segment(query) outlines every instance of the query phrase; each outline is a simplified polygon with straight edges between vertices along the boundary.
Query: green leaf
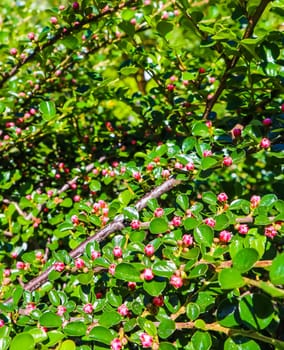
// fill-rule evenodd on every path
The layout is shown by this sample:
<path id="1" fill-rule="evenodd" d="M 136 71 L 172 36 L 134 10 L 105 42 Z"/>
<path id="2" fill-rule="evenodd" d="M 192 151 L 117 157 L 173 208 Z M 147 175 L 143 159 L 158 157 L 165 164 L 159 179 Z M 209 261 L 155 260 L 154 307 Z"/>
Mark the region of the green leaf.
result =
<path id="1" fill-rule="evenodd" d="M 132 207 L 125 207 L 123 210 L 123 215 L 127 218 L 131 220 L 138 220 L 139 218 L 139 213 L 136 208 Z"/>
<path id="2" fill-rule="evenodd" d="M 214 229 L 220 231 L 228 227 L 230 223 L 227 214 L 223 213 L 224 214 L 218 215 L 215 217 L 216 223 Z"/>
<path id="3" fill-rule="evenodd" d="M 205 245 L 207 247 L 211 247 L 213 242 L 214 234 L 212 228 L 204 224 L 201 224 L 201 225 L 195 228 L 194 231 L 194 238 L 197 243 Z"/>
<path id="4" fill-rule="evenodd" d="M 130 282 L 141 282 L 140 273 L 141 272 L 137 270 L 133 264 L 127 263 L 121 263 L 116 266 L 115 272 L 114 276 L 119 279 Z"/>
<path id="5" fill-rule="evenodd" d="M 204 122 L 196 122 L 193 126 L 192 131 L 192 135 L 194 136 L 198 136 L 204 138 L 209 137 L 210 135 L 209 129 Z"/>
<path id="6" fill-rule="evenodd" d="M 76 343 L 75 345 L 74 341 L 70 340 L 65 340 L 60 346 L 58 350 L 75 350 L 76 348 Z"/>
<path id="7" fill-rule="evenodd" d="M 169 22 L 162 20 L 164 21 L 160 21 L 157 25 L 157 30 L 162 36 L 166 36 L 166 34 L 173 30 L 173 24 Z"/>
<path id="8" fill-rule="evenodd" d="M 147 319 L 140 317 L 138 319 L 138 323 L 143 330 L 147 333 L 152 336 L 156 336 L 157 334 L 157 329 L 154 323 L 151 321 Z"/>
<path id="9" fill-rule="evenodd" d="M 65 47 L 69 49 L 74 50 L 78 47 L 79 43 L 78 39 L 75 36 L 69 35 L 68 36 L 64 38 L 64 39 L 60 41 Z"/>
<path id="10" fill-rule="evenodd" d="M 91 191 L 97 192 L 101 190 L 101 184 L 100 182 L 96 180 L 92 180 L 89 185 Z"/>
<path id="11" fill-rule="evenodd" d="M 173 261 L 165 260 L 159 260 L 161 261 L 157 261 L 153 264 L 152 269 L 154 274 L 161 277 L 167 277 L 167 278 L 171 277 L 174 271 L 176 271 L 177 267 L 175 263 Z"/>
<path id="12" fill-rule="evenodd" d="M 278 285 L 283 285 L 284 283 L 284 253 L 282 253 L 276 257 L 273 261 L 269 272 L 271 282 L 274 284 Z"/>
<path id="13" fill-rule="evenodd" d="M 182 148 L 183 152 L 185 152 L 185 153 L 193 149 L 196 143 L 196 139 L 193 137 L 188 137 L 183 141 Z M 186 78 L 182 78 L 185 80 L 186 80 Z M 189 80 L 191 80 L 190 78 Z"/>
<path id="14" fill-rule="evenodd" d="M 262 206 L 269 207 L 278 200 L 277 196 L 274 194 L 268 194 L 262 197 L 260 202 L 259 205 Z"/>
<path id="15" fill-rule="evenodd" d="M 261 350 L 260 346 L 253 340 L 251 339 L 240 336 L 236 336 L 236 337 L 227 339 L 224 344 L 224 350 Z"/>
<path id="16" fill-rule="evenodd" d="M 245 285 L 245 282 L 241 275 L 239 271 L 233 268 L 225 268 L 227 269 L 222 269 L 219 273 L 218 279 L 222 289 L 232 289 L 239 288 Z"/>
<path id="17" fill-rule="evenodd" d="M 54 313 L 48 311 L 41 315 L 40 319 L 39 320 L 40 325 L 44 327 L 51 328 L 60 327 L 62 323 L 62 321 L 61 317 Z"/>
<path id="18" fill-rule="evenodd" d="M 27 333 L 24 332 L 17 335 L 12 339 L 9 350 L 20 350 L 18 349 L 25 350 L 33 350 L 35 346 L 35 342 L 33 337 L 31 334 Z"/>
<path id="19" fill-rule="evenodd" d="M 103 313 L 99 319 L 99 323 L 101 326 L 109 328 L 121 322 L 122 318 L 120 314 L 116 311 L 107 311 Z"/>
<path id="20" fill-rule="evenodd" d="M 249 271 L 259 259 L 259 256 L 258 251 L 252 248 L 244 248 L 239 251 L 235 255 L 232 260 L 234 268 L 235 268 L 242 273 Z"/>
<path id="21" fill-rule="evenodd" d="M 211 348 L 212 342 L 210 334 L 207 332 L 199 331 L 198 329 L 193 335 L 191 339 L 194 349 L 203 350 L 207 350 Z"/>
<path id="22" fill-rule="evenodd" d="M 183 221 L 185 229 L 187 230 L 191 230 L 197 227 L 200 223 L 200 221 L 195 218 L 190 217 L 188 218 L 187 218 Z"/>
<path id="23" fill-rule="evenodd" d="M 238 302 L 235 300 L 224 299 L 218 306 L 217 313 L 217 319 L 219 324 L 225 327 L 231 328 L 239 325 L 238 314 Z"/>
<path id="24" fill-rule="evenodd" d="M 101 343 L 109 345 L 111 342 L 113 338 L 113 336 L 111 332 L 108 328 L 101 326 L 97 326 L 93 328 L 92 329 L 89 334 L 89 338 L 90 338 L 93 340 L 101 342 Z"/>
<path id="25" fill-rule="evenodd" d="M 156 281 L 151 280 L 153 281 L 146 282 L 148 281 L 144 281 L 143 286 L 143 288 L 149 295 L 154 296 L 158 296 L 163 292 L 166 287 L 167 283 L 164 281 L 160 282 Z"/>
<path id="26" fill-rule="evenodd" d="M 183 194 L 179 194 L 176 199 L 177 204 L 185 211 L 188 209 L 189 205 L 189 201 L 188 196 Z"/>
<path id="27" fill-rule="evenodd" d="M 65 337 L 65 336 L 62 332 L 55 330 L 53 330 L 48 332 L 49 341 L 46 345 L 51 347 L 51 346 L 55 345 Z"/>
<path id="28" fill-rule="evenodd" d="M 53 118 L 56 114 L 56 110 L 54 102 L 50 101 L 42 101 L 40 104 L 39 109 L 42 114 L 44 119 L 48 121 L 49 120 Z"/>
<path id="29" fill-rule="evenodd" d="M 165 339 L 169 338 L 174 332 L 176 328 L 175 326 L 175 322 L 173 320 L 169 319 L 163 319 L 160 323 L 158 327 L 158 334 L 160 338 Z"/>
<path id="30" fill-rule="evenodd" d="M 206 264 L 199 264 L 196 266 L 190 271 L 189 278 L 192 279 L 202 276 L 205 276 L 205 272 L 206 273 L 208 269 L 208 265 Z"/>
<path id="31" fill-rule="evenodd" d="M 202 158 L 201 163 L 201 168 L 202 170 L 206 170 L 212 168 L 216 165 L 218 161 L 215 158 L 211 157 L 204 157 L 206 158 Z"/>
<path id="32" fill-rule="evenodd" d="M 2 336 L 0 339 L 0 350 L 7 350 L 9 348 L 10 340 L 11 340 L 10 337 L 6 336 Z"/>
<path id="33" fill-rule="evenodd" d="M 48 294 L 49 300 L 53 305 L 58 306 L 61 304 L 61 300 L 59 296 L 57 291 L 54 289 L 50 291 L 49 292 Z"/>
<path id="34" fill-rule="evenodd" d="M 78 337 L 86 335 L 87 327 L 83 322 L 77 321 L 73 321 L 75 322 L 69 322 L 63 329 L 63 331 L 66 335 L 71 336 Z"/>
<path id="35" fill-rule="evenodd" d="M 259 330 L 264 329 L 269 326 L 274 317 L 274 310 L 272 302 L 268 296 L 261 294 L 248 294 L 241 298 L 239 305 L 239 314 L 242 321 L 244 325 L 250 328 L 255 330 Z"/>
<path id="36" fill-rule="evenodd" d="M 128 75 L 132 75 L 138 72 L 139 68 L 138 67 L 130 66 L 126 66 L 128 67 L 124 67 L 120 69 L 120 73 L 123 75 L 128 76 Z"/>
<path id="37" fill-rule="evenodd" d="M 190 303 L 187 304 L 186 309 L 186 314 L 190 321 L 194 321 L 195 320 L 199 317 L 200 313 L 200 308 L 198 304 L 190 302 Z"/>
<path id="38" fill-rule="evenodd" d="M 217 201 L 217 196 L 212 192 L 204 192 L 202 195 L 202 201 L 211 205 L 216 205 Z"/>
<path id="39" fill-rule="evenodd" d="M 64 199 L 63 202 L 60 203 L 60 206 L 70 208 L 73 204 L 73 203 L 72 199 L 67 197 L 67 198 Z"/>
<path id="40" fill-rule="evenodd" d="M 152 234 L 154 234 L 165 233 L 168 229 L 168 223 L 165 219 L 161 218 L 155 218 L 150 222 L 149 229 Z"/>
<path id="41" fill-rule="evenodd" d="M 47 339 L 48 339 L 48 337 L 47 332 L 40 328 L 33 328 L 29 330 L 28 333 L 32 335 L 34 339 L 35 343 L 41 343 Z"/>
<path id="42" fill-rule="evenodd" d="M 160 342 L 159 346 L 159 350 L 176 350 L 176 348 L 173 344 L 166 342 Z"/>

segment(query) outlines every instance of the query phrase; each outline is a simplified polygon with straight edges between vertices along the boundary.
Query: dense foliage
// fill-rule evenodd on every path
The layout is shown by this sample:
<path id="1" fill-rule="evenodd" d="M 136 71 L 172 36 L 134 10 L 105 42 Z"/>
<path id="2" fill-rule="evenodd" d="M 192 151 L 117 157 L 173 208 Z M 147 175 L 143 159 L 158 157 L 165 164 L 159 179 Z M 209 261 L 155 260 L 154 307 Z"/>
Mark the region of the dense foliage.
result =
<path id="1" fill-rule="evenodd" d="M 284 255 L 283 251 L 284 231 L 283 121 L 284 117 L 283 88 L 283 4 L 281 0 L 176 1 L 130 0 L 125 2 L 86 0 L 65 3 L 3 0 L 0 12 L 0 113 L 0 190 L 1 209 L 0 216 L 0 350 L 48 350 L 135 349 L 148 348 L 166 350 L 220 349 L 235 350 L 284 349 Z"/>

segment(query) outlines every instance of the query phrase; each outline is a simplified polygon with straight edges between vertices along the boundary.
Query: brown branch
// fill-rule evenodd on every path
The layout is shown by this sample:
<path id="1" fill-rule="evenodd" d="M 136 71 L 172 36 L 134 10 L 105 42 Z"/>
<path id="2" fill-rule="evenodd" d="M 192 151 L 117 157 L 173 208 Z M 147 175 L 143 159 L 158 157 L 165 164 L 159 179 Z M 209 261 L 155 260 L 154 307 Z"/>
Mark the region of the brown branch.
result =
<path id="1" fill-rule="evenodd" d="M 88 243 L 95 241 L 99 242 L 103 240 L 112 233 L 116 231 L 121 231 L 125 227 L 124 220 L 124 216 L 121 214 L 116 217 L 112 222 L 101 229 L 94 235 L 89 237 L 76 248 L 69 253 L 72 258 L 76 258 L 83 254 Z M 146 207 L 149 200 L 154 199 L 159 197 L 181 183 L 180 181 L 172 178 L 155 188 L 150 192 L 143 197 L 135 204 L 135 208 L 139 211 Z M 48 280 L 48 276 L 50 272 L 54 270 L 53 264 L 46 269 L 46 270 L 26 284 L 23 288 L 27 291 L 33 291 L 41 286 Z M 9 299 L 7 302 L 12 301 Z"/>
<path id="2" fill-rule="evenodd" d="M 118 5 L 105 11 L 101 12 L 97 15 L 89 17 L 85 17 L 79 24 L 73 27 L 70 27 L 63 31 L 62 28 L 49 40 L 41 46 L 38 45 L 31 54 L 21 61 L 19 62 L 12 68 L 10 72 L 5 74 L 0 81 L 0 88 L 2 88 L 7 81 L 12 77 L 17 74 L 20 68 L 21 68 L 34 58 L 37 54 L 41 52 L 45 49 L 55 44 L 59 40 L 71 34 L 76 31 L 77 32 L 81 30 L 86 25 L 91 23 L 95 23 L 99 20 L 104 17 L 128 6 L 133 5 L 138 1 L 134 0 L 128 0 L 128 1 L 121 3 Z"/>
<path id="3" fill-rule="evenodd" d="M 221 94 L 226 87 L 226 83 L 228 78 L 231 71 L 236 65 L 239 60 L 240 56 L 236 54 L 228 63 L 219 85 L 216 91 L 212 97 L 207 101 L 204 113 L 202 118 L 207 119 L 210 113 Z M 243 39 L 246 39 L 252 36 L 255 27 L 260 18 L 267 6 L 272 0 L 262 0 L 260 4 L 253 15 L 248 19 L 249 23 L 243 36 Z M 237 50 L 240 51 L 240 48 Z"/>

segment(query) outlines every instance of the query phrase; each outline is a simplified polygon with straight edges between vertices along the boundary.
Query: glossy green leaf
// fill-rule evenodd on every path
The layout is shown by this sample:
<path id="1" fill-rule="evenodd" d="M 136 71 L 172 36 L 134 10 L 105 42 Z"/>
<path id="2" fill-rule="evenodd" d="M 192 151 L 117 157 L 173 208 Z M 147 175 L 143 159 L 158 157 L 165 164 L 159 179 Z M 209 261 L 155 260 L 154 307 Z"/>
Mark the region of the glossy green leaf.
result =
<path id="1" fill-rule="evenodd" d="M 202 194 L 202 198 L 203 202 L 213 205 L 216 205 L 217 201 L 217 195 L 212 192 L 205 192 Z"/>
<path id="2" fill-rule="evenodd" d="M 72 336 L 77 337 L 85 335 L 87 330 L 87 325 L 80 321 L 73 321 L 73 322 L 66 323 L 68 324 L 63 328 L 63 332 L 68 336 Z"/>
<path id="3" fill-rule="evenodd" d="M 157 29 L 159 33 L 163 36 L 164 36 L 168 33 L 173 29 L 173 24 L 169 22 L 165 21 L 160 21 L 157 25 Z"/>
<path id="4" fill-rule="evenodd" d="M 143 288 L 149 295 L 154 296 L 158 296 L 163 292 L 166 287 L 167 283 L 164 281 L 155 281 L 151 280 L 153 281 L 145 281 L 143 284 Z"/>
<path id="5" fill-rule="evenodd" d="M 138 67 L 130 66 L 126 67 L 121 68 L 120 72 L 121 74 L 126 76 L 131 75 L 137 73 L 137 72 L 139 69 Z"/>
<path id="6" fill-rule="evenodd" d="M 205 122 L 196 122 L 193 127 L 192 130 L 192 134 L 193 136 L 197 136 L 203 138 L 209 137 L 210 135 L 209 129 L 206 125 Z"/>
<path id="7" fill-rule="evenodd" d="M 96 192 L 101 190 L 101 184 L 100 182 L 96 180 L 92 180 L 89 185 L 91 191 L 92 191 Z"/>
<path id="8" fill-rule="evenodd" d="M 227 269 L 222 269 L 219 273 L 218 279 L 221 287 L 223 289 L 230 289 L 239 288 L 245 285 L 245 282 L 241 275 L 241 274 L 237 269 L 233 268 L 225 268 Z"/>
<path id="9" fill-rule="evenodd" d="M 257 343 L 257 342 L 251 339 L 240 336 L 236 336 L 236 337 L 227 339 L 224 344 L 224 350 L 261 350 L 260 346 Z"/>
<path id="10" fill-rule="evenodd" d="M 100 326 L 93 327 L 89 334 L 89 338 L 93 339 L 93 340 L 101 342 L 101 343 L 109 345 L 113 338 L 113 336 L 111 332 L 108 328 Z"/>
<path id="11" fill-rule="evenodd" d="M 217 319 L 219 324 L 225 327 L 231 328 L 239 325 L 238 306 L 238 302 L 235 300 L 224 299 L 218 306 L 217 313 Z"/>
<path id="12" fill-rule="evenodd" d="M 42 113 L 43 117 L 45 120 L 49 120 L 56 116 L 56 110 L 54 102 L 50 101 L 42 101 L 40 104 L 39 108 L 41 113 Z"/>
<path id="13" fill-rule="evenodd" d="M 31 334 L 27 333 L 22 333 L 18 334 L 12 339 L 9 350 L 20 350 L 18 349 L 25 350 L 33 350 L 35 346 L 35 342 L 33 337 Z"/>
<path id="14" fill-rule="evenodd" d="M 160 342 L 159 345 L 159 350 L 176 350 L 176 348 L 173 344 L 166 342 Z"/>
<path id="15" fill-rule="evenodd" d="M 159 260 L 161 261 L 157 261 L 153 264 L 152 268 L 154 275 L 156 275 L 162 277 L 171 277 L 174 271 L 176 271 L 177 267 L 175 263 L 173 261 L 165 260 Z"/>
<path id="16" fill-rule="evenodd" d="M 157 329 L 155 325 L 152 321 L 145 318 L 139 317 L 138 322 L 141 328 L 147 333 L 152 336 L 158 335 L 157 334 Z"/>
<path id="17" fill-rule="evenodd" d="M 187 230 L 191 230 L 197 227 L 200 223 L 200 221 L 194 218 L 190 217 L 188 218 L 187 218 L 183 221 L 185 229 Z"/>
<path id="18" fill-rule="evenodd" d="M 168 223 L 165 219 L 161 218 L 154 218 L 150 223 L 149 229 L 151 233 L 156 234 L 163 233 L 167 231 L 168 229 Z"/>
<path id="19" fill-rule="evenodd" d="M 257 251 L 255 249 L 251 248 L 244 248 L 239 251 L 234 256 L 232 260 L 234 268 L 241 272 L 242 273 L 249 271 L 259 259 L 259 255 Z"/>
<path id="20" fill-rule="evenodd" d="M 76 345 L 74 341 L 70 340 L 66 340 L 60 345 L 59 350 L 74 350 L 76 349 Z"/>
<path id="21" fill-rule="evenodd" d="M 121 322 L 122 318 L 120 314 L 116 311 L 106 311 L 100 316 L 99 320 L 99 324 L 104 327 L 106 327 L 108 328 Z"/>
<path id="22" fill-rule="evenodd" d="M 284 253 L 281 253 L 273 260 L 272 265 L 269 272 L 270 278 L 272 283 L 278 285 L 283 285 L 284 283 Z"/>
<path id="23" fill-rule="evenodd" d="M 190 302 L 190 303 L 187 304 L 186 309 L 186 314 L 190 321 L 194 321 L 195 320 L 199 317 L 200 313 L 200 308 L 198 304 Z"/>
<path id="24" fill-rule="evenodd" d="M 163 319 L 160 323 L 158 327 L 158 334 L 160 338 L 165 339 L 169 338 L 174 332 L 176 328 L 175 323 L 173 320 L 169 319 Z"/>
<path id="25" fill-rule="evenodd" d="M 212 168 L 217 164 L 217 160 L 215 158 L 211 157 L 206 157 L 201 160 L 201 168 L 202 170 L 206 170 Z"/>
<path id="26" fill-rule="evenodd" d="M 202 244 L 210 248 L 213 242 L 214 234 L 212 228 L 204 224 L 201 224 L 201 225 L 195 228 L 194 231 L 194 239 L 197 243 Z"/>
<path id="27" fill-rule="evenodd" d="M 33 328 L 29 330 L 28 333 L 31 334 L 34 339 L 35 343 L 41 343 L 47 339 L 48 339 L 48 337 L 47 332 L 40 328 Z"/>
<path id="28" fill-rule="evenodd" d="M 206 350 L 210 349 L 212 344 L 212 342 L 211 337 L 209 332 L 205 332 L 197 330 L 193 335 L 191 339 L 192 344 L 195 349 Z"/>
<path id="29" fill-rule="evenodd" d="M 139 218 L 139 214 L 136 208 L 132 207 L 125 207 L 123 210 L 123 215 L 124 213 L 125 217 L 131 220 L 138 220 Z"/>
<path id="30" fill-rule="evenodd" d="M 2 337 L 0 339 L 0 350 L 8 350 L 10 342 L 10 337 L 6 336 Z"/>
<path id="31" fill-rule="evenodd" d="M 176 201 L 179 206 L 185 211 L 188 209 L 189 205 L 189 201 L 188 196 L 183 194 L 179 194 L 177 197 Z"/>
<path id="32" fill-rule="evenodd" d="M 62 323 L 62 318 L 56 314 L 48 311 L 42 314 L 39 320 L 41 326 L 45 327 L 50 328 L 60 327 Z"/>
<path id="33" fill-rule="evenodd" d="M 241 298 L 239 305 L 239 314 L 242 321 L 244 325 L 245 325 L 251 329 L 259 330 L 264 329 L 271 323 L 274 317 L 274 310 L 273 305 L 270 298 L 263 294 L 248 294 Z"/>
<path id="34" fill-rule="evenodd" d="M 122 280 L 132 282 L 140 282 L 141 280 L 140 275 L 140 271 L 135 268 L 135 266 L 129 263 L 121 263 L 116 266 L 115 273 L 115 277 Z"/>

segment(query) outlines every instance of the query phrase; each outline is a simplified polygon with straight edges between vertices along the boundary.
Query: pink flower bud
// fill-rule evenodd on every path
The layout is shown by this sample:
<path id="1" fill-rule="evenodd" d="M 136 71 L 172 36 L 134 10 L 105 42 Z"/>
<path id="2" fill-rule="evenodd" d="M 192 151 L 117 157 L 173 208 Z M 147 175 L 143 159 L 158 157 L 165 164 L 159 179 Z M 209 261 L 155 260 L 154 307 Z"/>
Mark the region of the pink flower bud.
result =
<path id="1" fill-rule="evenodd" d="M 56 17 L 52 17 L 51 16 L 50 21 L 52 24 L 57 24 L 58 21 Z"/>
<path id="2" fill-rule="evenodd" d="M 27 37 L 29 38 L 27 39 L 34 40 L 35 38 L 35 34 L 33 32 L 29 32 L 31 33 L 28 33 Z"/>
<path id="3" fill-rule="evenodd" d="M 186 164 L 186 170 L 191 171 L 195 170 L 193 169 L 195 168 L 193 163 L 191 162 L 190 162 Z"/>
<path id="4" fill-rule="evenodd" d="M 166 169 L 163 169 L 161 174 L 163 178 L 168 178 L 170 175 L 170 171 Z"/>
<path id="5" fill-rule="evenodd" d="M 61 305 L 60 304 L 57 308 L 57 315 L 62 316 L 63 316 L 63 314 L 67 311 L 66 307 L 65 307 Z"/>
<path id="6" fill-rule="evenodd" d="M 109 267 L 108 272 L 112 275 L 114 275 L 116 267 L 116 265 L 115 264 L 111 264 Z"/>
<path id="7" fill-rule="evenodd" d="M 21 270 L 25 269 L 26 265 L 24 262 L 20 261 L 19 260 L 16 264 L 16 268 L 20 270 Z"/>
<path id="8" fill-rule="evenodd" d="M 270 147 L 271 145 L 271 143 L 269 139 L 267 138 L 263 138 L 260 143 L 260 147 L 264 149 L 266 149 Z"/>
<path id="9" fill-rule="evenodd" d="M 261 198 L 260 196 L 254 195 L 250 198 L 251 208 L 254 209 L 259 205 Z"/>
<path id="10" fill-rule="evenodd" d="M 123 254 L 122 250 L 119 246 L 115 246 L 117 247 L 114 247 L 113 252 L 114 257 L 117 258 L 121 258 Z"/>
<path id="11" fill-rule="evenodd" d="M 122 344 L 120 340 L 121 339 L 115 338 L 111 341 L 111 350 L 121 350 L 122 348 Z"/>
<path id="12" fill-rule="evenodd" d="M 247 234 L 249 230 L 248 225 L 244 224 L 240 224 L 237 229 L 238 229 L 238 231 L 240 234 L 245 235 Z"/>
<path id="13" fill-rule="evenodd" d="M 93 311 L 93 305 L 90 303 L 86 304 L 83 306 L 83 311 L 87 314 L 91 314 Z"/>
<path id="14" fill-rule="evenodd" d="M 161 208 L 156 208 L 154 212 L 154 216 L 156 217 L 160 217 L 164 215 L 164 210 Z"/>
<path id="15" fill-rule="evenodd" d="M 265 233 L 264 231 L 265 236 L 272 239 L 277 235 L 277 231 L 273 225 L 270 225 L 265 227 Z"/>
<path id="16" fill-rule="evenodd" d="M 272 119 L 270 118 L 265 118 L 262 122 L 262 123 L 264 126 L 268 126 L 272 125 Z"/>
<path id="17" fill-rule="evenodd" d="M 138 172 L 134 172 L 133 175 L 134 179 L 138 181 L 142 179 L 140 178 L 142 178 L 140 173 Z"/>
<path id="18" fill-rule="evenodd" d="M 119 306 L 117 310 L 118 312 L 121 316 L 127 316 L 129 313 L 129 311 L 126 305 L 124 304 L 123 304 Z"/>
<path id="19" fill-rule="evenodd" d="M 10 54 L 14 56 L 17 55 L 17 51 L 18 52 L 16 48 L 11 48 L 10 50 Z"/>
<path id="20" fill-rule="evenodd" d="M 204 150 L 203 153 L 203 157 L 207 157 L 212 156 L 212 151 L 210 150 Z"/>
<path id="21" fill-rule="evenodd" d="M 130 290 L 134 290 L 136 287 L 136 282 L 128 282 L 128 287 Z"/>
<path id="22" fill-rule="evenodd" d="M 132 220 L 131 224 L 129 225 L 133 228 L 131 229 L 139 229 L 141 225 L 139 220 Z"/>
<path id="23" fill-rule="evenodd" d="M 233 162 L 232 158 L 228 156 L 225 156 L 223 160 L 223 165 L 227 167 L 231 166 Z"/>
<path id="24" fill-rule="evenodd" d="M 220 232 L 219 237 L 220 241 L 226 243 L 230 241 L 232 237 L 232 233 L 226 230 L 224 230 Z"/>
<path id="25" fill-rule="evenodd" d="M 155 251 L 154 246 L 151 244 L 149 244 L 145 246 L 144 250 L 145 254 L 149 257 L 153 255 Z"/>
<path id="26" fill-rule="evenodd" d="M 101 253 L 97 251 L 92 251 L 91 255 L 91 259 L 94 260 L 101 256 Z"/>
<path id="27" fill-rule="evenodd" d="M 139 337 L 142 344 L 143 349 L 144 348 L 147 348 L 152 347 L 153 341 L 153 337 L 149 335 L 146 333 L 141 333 Z"/>
<path id="28" fill-rule="evenodd" d="M 184 236 L 183 234 L 182 241 L 185 246 L 191 246 L 193 243 L 193 239 L 192 235 L 188 234 L 185 234 Z"/>
<path id="29" fill-rule="evenodd" d="M 210 227 L 215 227 L 216 223 L 216 221 L 212 218 L 206 218 L 204 221 L 204 223 Z"/>
<path id="30" fill-rule="evenodd" d="M 242 129 L 236 127 L 236 129 L 235 127 L 232 131 L 232 133 L 235 138 L 240 137 L 242 133 Z"/>
<path id="31" fill-rule="evenodd" d="M 0 319 L 0 328 L 2 328 L 5 324 L 4 320 L 2 319 Z"/>
<path id="32" fill-rule="evenodd" d="M 160 296 L 154 297 L 152 301 L 152 302 L 155 306 L 160 307 L 164 305 L 164 298 L 161 294 Z"/>
<path id="33" fill-rule="evenodd" d="M 219 194 L 218 195 L 217 197 L 218 201 L 222 202 L 226 202 L 228 199 L 228 197 L 226 193 L 223 192 Z"/>
<path id="34" fill-rule="evenodd" d="M 173 287 L 177 289 L 182 287 L 183 285 L 183 281 L 181 277 L 174 274 L 175 275 L 172 275 L 169 282 Z"/>
<path id="35" fill-rule="evenodd" d="M 146 268 L 143 273 L 143 275 L 142 275 L 145 280 L 148 281 L 152 280 L 154 277 L 154 275 L 151 268 Z"/>
<path id="36" fill-rule="evenodd" d="M 75 261 L 75 265 L 77 269 L 82 269 L 85 265 L 85 263 L 83 259 L 79 258 L 78 257 Z"/>
<path id="37" fill-rule="evenodd" d="M 55 262 L 53 266 L 54 266 L 54 270 L 60 272 L 64 271 L 65 267 L 65 264 L 62 262 Z"/>
<path id="38" fill-rule="evenodd" d="M 171 224 L 175 227 L 179 227 L 181 225 L 182 221 L 181 217 L 176 216 L 172 219 Z"/>
<path id="39" fill-rule="evenodd" d="M 71 220 L 74 225 L 78 225 L 79 223 L 79 219 L 78 219 L 77 215 L 72 215 Z"/>

